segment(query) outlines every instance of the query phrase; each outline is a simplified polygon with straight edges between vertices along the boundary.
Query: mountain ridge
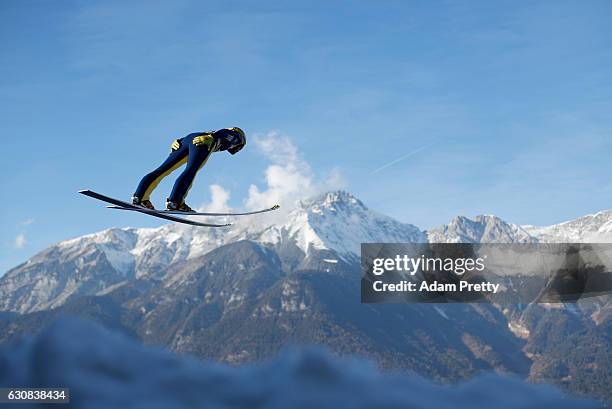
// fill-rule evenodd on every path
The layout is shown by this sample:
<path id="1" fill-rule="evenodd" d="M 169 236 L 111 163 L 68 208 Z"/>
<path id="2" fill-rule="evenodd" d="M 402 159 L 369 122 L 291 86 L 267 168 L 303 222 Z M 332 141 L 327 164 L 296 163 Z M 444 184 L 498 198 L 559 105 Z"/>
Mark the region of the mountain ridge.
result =
<path id="1" fill-rule="evenodd" d="M 447 224 L 431 230 L 422 230 L 411 224 L 401 222 L 372 210 L 347 191 L 339 190 L 324 193 L 298 202 L 296 207 L 280 217 L 269 215 L 240 219 L 229 229 L 203 229 L 174 224 L 169 224 L 154 228 L 113 228 L 62 241 L 42 251 L 0 277 L 0 311 L 30 312 L 55 307 L 75 295 L 92 295 L 127 280 L 142 279 L 161 279 L 169 265 L 201 256 L 222 245 L 247 239 L 280 250 L 287 268 L 295 268 L 314 251 L 330 253 L 329 264 L 342 260 L 349 263 L 358 262 L 361 242 L 417 242 L 480 243 L 499 242 L 522 243 L 578 241 L 596 238 L 598 242 L 612 242 L 612 211 L 603 211 L 554 225 L 541 227 L 529 225 L 521 226 L 492 215 L 481 215 L 473 217 L 457 216 Z M 106 272 L 95 271 L 95 264 Z"/>

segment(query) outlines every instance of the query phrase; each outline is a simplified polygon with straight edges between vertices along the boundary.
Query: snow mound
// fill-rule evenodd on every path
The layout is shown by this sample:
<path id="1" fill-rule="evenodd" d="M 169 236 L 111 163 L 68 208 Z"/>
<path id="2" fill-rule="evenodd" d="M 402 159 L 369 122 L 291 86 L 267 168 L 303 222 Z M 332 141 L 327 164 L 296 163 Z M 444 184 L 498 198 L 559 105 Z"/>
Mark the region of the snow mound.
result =
<path id="1" fill-rule="evenodd" d="M 145 347 L 134 340 L 106 330 L 90 322 L 65 318 L 54 324 L 37 337 L 0 351 L 0 384 L 25 387 L 70 387 L 71 408 L 148 408 L 264 408 L 274 409 L 305 408 L 333 409 L 340 408 L 471 408 L 589 408 L 600 407 L 595 402 L 571 399 L 549 386 L 527 384 L 521 381 L 490 375 L 456 386 L 440 386 L 412 376 L 380 374 L 370 363 L 354 360 L 340 360 L 319 349 L 287 351 L 274 361 L 254 366 L 236 368 L 175 355 L 167 351 Z"/>

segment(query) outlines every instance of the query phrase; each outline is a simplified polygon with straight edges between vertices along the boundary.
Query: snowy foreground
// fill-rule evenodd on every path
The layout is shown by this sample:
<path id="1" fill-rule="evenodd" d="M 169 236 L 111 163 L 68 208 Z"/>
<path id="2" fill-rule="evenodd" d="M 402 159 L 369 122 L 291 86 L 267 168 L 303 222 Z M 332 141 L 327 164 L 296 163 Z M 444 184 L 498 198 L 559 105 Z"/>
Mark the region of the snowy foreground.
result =
<path id="1" fill-rule="evenodd" d="M 70 387 L 72 408 L 164 408 L 320 408 L 434 408 L 438 409 L 451 408 L 600 408 L 596 403 L 571 399 L 549 386 L 527 384 L 521 381 L 490 375 L 456 386 L 439 386 L 415 377 L 382 374 L 367 362 L 352 360 L 339 360 L 322 351 L 314 349 L 286 352 L 274 361 L 254 366 L 237 368 L 202 362 L 191 358 L 178 356 L 166 351 L 142 346 L 136 341 L 108 331 L 92 323 L 74 319 L 65 319 L 56 323 L 36 338 L 0 351 L 0 386 Z M 30 407 L 21 403 L 15 407 Z"/>

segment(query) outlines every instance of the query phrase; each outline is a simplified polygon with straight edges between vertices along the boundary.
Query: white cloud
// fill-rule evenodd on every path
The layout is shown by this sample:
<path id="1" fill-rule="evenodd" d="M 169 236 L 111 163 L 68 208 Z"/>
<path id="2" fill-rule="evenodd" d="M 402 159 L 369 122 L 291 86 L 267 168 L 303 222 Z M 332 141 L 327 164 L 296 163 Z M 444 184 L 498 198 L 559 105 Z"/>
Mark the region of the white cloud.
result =
<path id="1" fill-rule="evenodd" d="M 342 173 L 339 168 L 333 168 L 321 183 L 317 184 L 320 191 L 326 191 L 342 189 L 346 188 L 348 184 L 347 180 L 344 177 Z"/>
<path id="2" fill-rule="evenodd" d="M 346 184 L 339 171 L 335 168 L 323 181 L 318 183 L 310 165 L 301 158 L 298 149 L 289 137 L 271 132 L 264 136 L 256 136 L 254 141 L 255 145 L 263 155 L 269 159 L 271 163 L 265 171 L 266 188 L 262 190 L 255 185 L 250 185 L 246 204 L 249 209 L 257 209 L 271 206 L 275 204 L 281 204 L 281 206 L 290 206 L 297 200 L 305 198 L 326 190 L 332 190 L 342 187 Z"/>
<path id="3" fill-rule="evenodd" d="M 14 245 L 16 249 L 21 249 L 25 246 L 26 242 L 25 234 L 21 233 L 15 237 L 15 240 Z"/>
<path id="4" fill-rule="evenodd" d="M 211 202 L 207 204 L 202 207 L 201 211 L 210 212 L 222 212 L 231 210 L 227 203 L 230 197 L 230 191 L 226 190 L 221 186 L 217 184 L 214 184 L 209 187 L 211 195 Z"/>
<path id="5" fill-rule="evenodd" d="M 27 243 L 26 237 L 25 232 L 26 234 L 27 227 L 33 224 L 35 220 L 32 218 L 28 218 L 18 223 L 18 228 L 21 232 L 16 235 L 14 241 L 14 249 L 20 249 L 24 248 Z"/>
<path id="6" fill-rule="evenodd" d="M 265 179 L 265 186 L 261 188 L 253 184 L 248 188 L 248 195 L 244 200 L 246 208 L 250 210 L 259 210 L 277 204 L 281 204 L 281 210 L 260 215 L 256 217 L 234 218 L 228 221 L 235 225 L 254 226 L 269 223 L 283 223 L 297 201 L 325 191 L 333 190 L 345 187 L 346 183 L 339 169 L 333 169 L 320 179 L 316 177 L 310 165 L 302 158 L 296 145 L 286 136 L 273 131 L 265 135 L 255 135 L 252 142 L 260 153 L 264 155 L 270 162 L 264 171 Z M 208 212 L 229 212 L 233 209 L 228 204 L 231 192 L 218 184 L 214 184 L 209 187 L 211 200 L 199 207 L 197 211 Z"/>

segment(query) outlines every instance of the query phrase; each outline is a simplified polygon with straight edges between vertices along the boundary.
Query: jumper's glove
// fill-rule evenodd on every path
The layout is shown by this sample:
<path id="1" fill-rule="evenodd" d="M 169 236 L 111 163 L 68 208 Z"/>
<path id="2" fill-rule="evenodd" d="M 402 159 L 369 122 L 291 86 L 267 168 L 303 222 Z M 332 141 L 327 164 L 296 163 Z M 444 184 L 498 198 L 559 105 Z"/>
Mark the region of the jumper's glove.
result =
<path id="1" fill-rule="evenodd" d="M 204 145 L 208 147 L 210 150 L 214 142 L 214 138 L 212 135 L 208 134 L 203 134 L 205 135 L 200 135 L 195 137 L 192 142 L 194 145 L 199 147 Z"/>
<path id="2" fill-rule="evenodd" d="M 178 139 L 174 140 L 171 146 L 171 151 L 175 151 L 179 149 L 181 145 Z"/>

